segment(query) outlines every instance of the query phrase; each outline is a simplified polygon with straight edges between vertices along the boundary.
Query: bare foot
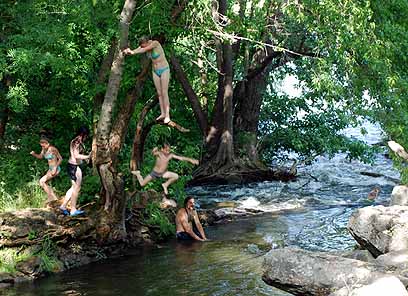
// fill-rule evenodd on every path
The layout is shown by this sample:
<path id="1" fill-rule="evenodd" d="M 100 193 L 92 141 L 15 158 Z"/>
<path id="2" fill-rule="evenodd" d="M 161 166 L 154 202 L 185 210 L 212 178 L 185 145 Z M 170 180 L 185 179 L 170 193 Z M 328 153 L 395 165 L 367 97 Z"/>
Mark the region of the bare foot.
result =
<path id="1" fill-rule="evenodd" d="M 164 192 L 165 195 L 169 195 L 168 194 L 167 186 L 163 183 L 162 185 Z"/>
<path id="2" fill-rule="evenodd" d="M 164 119 L 165 119 L 165 115 L 161 115 L 155 119 L 157 120 L 155 121 L 160 121 Z"/>
<path id="3" fill-rule="evenodd" d="M 163 121 L 165 123 L 163 124 L 167 124 L 172 121 L 171 120 L 169 117 L 165 117 Z"/>
<path id="4" fill-rule="evenodd" d="M 135 170 L 137 171 L 131 171 L 131 173 L 137 176 L 140 176 L 141 174 L 139 170 Z"/>

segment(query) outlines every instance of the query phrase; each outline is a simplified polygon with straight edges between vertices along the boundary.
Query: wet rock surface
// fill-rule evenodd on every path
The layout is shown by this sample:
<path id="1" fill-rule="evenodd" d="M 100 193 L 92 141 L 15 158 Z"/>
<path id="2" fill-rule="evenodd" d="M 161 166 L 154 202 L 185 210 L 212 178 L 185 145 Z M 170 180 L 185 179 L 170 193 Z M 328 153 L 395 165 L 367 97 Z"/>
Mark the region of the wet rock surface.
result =
<path id="1" fill-rule="evenodd" d="M 313 252 L 299 249 L 286 248 L 282 249 L 271 250 L 265 257 L 263 265 L 263 274 L 262 278 L 266 283 L 295 295 L 328 295 L 346 286 L 350 287 L 359 284 L 368 284 L 382 277 L 387 276 L 387 272 L 381 266 L 366 262 L 332 255 L 322 252 Z M 400 277 L 406 285 L 408 283 L 408 278 Z"/>
<path id="2" fill-rule="evenodd" d="M 362 208 L 353 213 L 349 220 L 348 227 L 349 231 L 358 243 L 364 248 L 370 251 L 374 257 L 393 251 L 403 250 L 408 248 L 408 206 L 392 206 L 388 207 L 380 206 Z"/>

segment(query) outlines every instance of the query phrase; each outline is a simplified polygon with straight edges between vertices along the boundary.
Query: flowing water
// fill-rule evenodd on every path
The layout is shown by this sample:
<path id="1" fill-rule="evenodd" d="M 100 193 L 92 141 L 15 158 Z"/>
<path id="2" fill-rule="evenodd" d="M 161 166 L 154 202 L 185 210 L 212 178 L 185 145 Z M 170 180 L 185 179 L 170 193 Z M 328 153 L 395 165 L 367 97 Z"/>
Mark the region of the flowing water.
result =
<path id="1" fill-rule="evenodd" d="M 259 213 L 227 224 L 209 227 L 206 231 L 211 241 L 204 243 L 180 244 L 172 241 L 157 248 L 141 250 L 123 257 L 83 267 L 3 291 L 7 295 L 150 295 L 198 295 L 249 295 L 253 296 L 264 295 L 282 296 L 287 294 L 264 284 L 261 279 L 261 264 L 266 250 L 286 246 L 295 246 L 310 250 L 330 251 L 352 249 L 355 243 L 347 232 L 346 227 L 349 216 L 356 208 L 376 204 L 387 204 L 393 187 L 398 181 L 399 175 L 392 167 L 391 161 L 378 153 L 372 166 L 358 162 L 345 160 L 345 155 L 340 154 L 331 159 L 320 157 L 312 165 L 298 168 L 298 180 L 289 183 L 277 182 L 267 182 L 238 186 L 196 187 L 189 190 L 196 198 L 201 207 L 230 206 L 218 210 L 227 214 Z M 369 136 L 364 136 L 364 140 L 371 144 L 380 141 L 381 137 L 380 131 L 376 126 L 367 125 Z M 367 201 L 367 195 L 376 185 L 382 189 L 375 203 Z M 344 132 L 351 136 L 360 137 L 358 130 L 351 129 Z M 367 176 L 361 172 L 383 174 L 378 177 Z"/>

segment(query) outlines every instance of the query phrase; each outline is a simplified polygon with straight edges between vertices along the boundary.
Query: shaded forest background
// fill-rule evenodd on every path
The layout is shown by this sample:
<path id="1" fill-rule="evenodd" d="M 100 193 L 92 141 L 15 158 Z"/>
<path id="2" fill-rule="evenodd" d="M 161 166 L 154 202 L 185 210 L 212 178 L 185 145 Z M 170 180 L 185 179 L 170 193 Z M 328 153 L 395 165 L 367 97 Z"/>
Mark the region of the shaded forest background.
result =
<path id="1" fill-rule="evenodd" d="M 121 130 L 117 144 L 110 142 L 115 178 L 119 173 L 124 182 L 124 191 L 134 191 L 135 184 L 130 175 L 130 169 L 141 168 L 143 174 L 148 174 L 154 160 L 148 151 L 164 142 L 169 142 L 176 153 L 201 159 L 202 163 L 194 174 L 198 176 L 229 172 L 247 167 L 264 167 L 287 157 L 288 151 L 297 153 L 299 162 L 307 162 L 324 153 L 348 152 L 349 157 L 369 161 L 373 149 L 340 133 L 347 126 L 358 126 L 361 121 L 367 118 L 380 124 L 389 137 L 408 147 L 407 56 L 408 3 L 404 1 L 301 1 L 295 0 L 179 1 L 112 1 L 94 0 L 20 1 L 6 0 L 0 4 L 0 210 L 41 205 L 44 198 L 37 184 L 38 177 L 46 170 L 46 163 L 32 158 L 28 152 L 38 149 L 39 130 L 46 129 L 52 134 L 52 141 L 64 158 L 64 167 L 68 157 L 68 145 L 77 128 L 83 124 L 93 128 L 95 136 L 102 106 L 107 97 L 112 59 L 121 58 L 123 68 L 116 103 L 112 105 L 112 133 Z M 184 133 L 166 126 L 155 124 L 158 108 L 148 59 L 140 56 L 120 58 L 120 49 L 128 45 L 134 48 L 142 35 L 149 35 L 162 43 L 171 67 L 171 82 L 169 91 L 172 119 L 191 131 Z M 100 191 L 101 184 L 95 168 L 88 168 L 82 190 L 81 203 L 91 202 Z M 176 161 L 169 168 L 184 176 L 171 190 L 174 198 L 182 198 L 184 185 L 193 172 L 192 165 Z M 288 77 L 296 77 L 301 95 L 293 98 L 282 91 L 282 81 Z M 70 185 L 64 169 L 53 184 L 62 195 Z M 128 5 L 131 9 L 128 36 L 123 37 L 123 12 Z M 129 117 L 124 126 L 117 128 L 120 116 Z M 405 181 L 408 171 L 396 160 Z M 96 166 L 108 163 L 95 161 Z M 90 142 L 86 144 L 89 152 L 92 146 Z"/>

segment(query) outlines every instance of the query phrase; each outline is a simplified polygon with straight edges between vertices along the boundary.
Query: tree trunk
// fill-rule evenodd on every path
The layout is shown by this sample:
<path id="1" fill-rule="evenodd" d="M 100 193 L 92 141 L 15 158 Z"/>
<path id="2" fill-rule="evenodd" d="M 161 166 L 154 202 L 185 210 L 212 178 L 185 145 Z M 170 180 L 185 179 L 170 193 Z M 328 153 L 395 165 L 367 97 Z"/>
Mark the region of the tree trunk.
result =
<path id="1" fill-rule="evenodd" d="M 112 40 L 111 45 L 107 53 L 102 62 L 102 64 L 99 70 L 97 79 L 96 84 L 96 92 L 93 103 L 93 107 L 92 111 L 93 115 L 92 122 L 92 129 L 93 133 L 92 144 L 92 161 L 93 167 L 96 172 L 96 168 L 95 164 L 97 147 L 96 148 L 96 143 L 97 127 L 99 119 L 100 112 L 104 99 L 104 93 L 98 89 L 105 81 L 108 73 L 112 65 L 113 60 L 117 44 L 116 40 Z"/>
<path id="2" fill-rule="evenodd" d="M 134 86 L 132 90 L 127 94 L 125 101 L 122 105 L 119 112 L 114 124 L 111 133 L 110 138 L 111 158 L 116 168 L 117 156 L 122 146 L 129 124 L 132 115 L 137 101 L 142 95 L 143 87 L 150 69 L 150 60 L 144 57 L 142 64 L 142 70 L 140 74 L 136 77 L 136 81 Z"/>
<path id="3" fill-rule="evenodd" d="M 213 174 L 217 172 L 222 173 L 227 170 L 233 165 L 233 103 L 233 89 L 232 85 L 233 77 L 233 70 L 232 59 L 233 53 L 231 44 L 225 42 L 223 43 L 218 39 L 216 40 L 217 52 L 217 63 L 219 71 L 218 78 L 218 89 L 216 102 L 214 108 L 212 123 L 210 127 L 205 141 L 204 154 L 201 166 L 194 172 L 194 177 Z M 222 26 L 220 15 L 225 16 L 227 11 L 227 0 L 220 0 L 218 2 L 213 0 L 213 17 L 214 21 Z"/>
<path id="4" fill-rule="evenodd" d="M 130 164 L 130 171 L 138 170 L 141 166 L 142 160 L 143 162 L 144 146 L 145 140 L 151 128 L 154 124 L 150 124 L 144 127 L 144 121 L 149 111 L 155 107 L 158 103 L 158 100 L 155 98 L 146 103 L 142 111 L 139 115 L 134 138 Z"/>
<path id="5" fill-rule="evenodd" d="M 258 131 L 259 117 L 263 94 L 266 90 L 267 82 L 266 74 L 262 74 L 248 81 L 243 80 L 238 82 L 235 88 L 234 95 L 234 99 L 237 103 L 234 115 L 234 146 L 237 157 L 247 159 L 252 162 L 258 162 L 257 143 L 258 143 L 257 138 Z"/>
<path id="6" fill-rule="evenodd" d="M 9 119 L 9 115 L 10 111 L 9 108 L 5 108 L 1 113 L 0 120 L 0 139 L 1 141 L 4 137 L 6 131 L 6 127 Z"/>
<path id="7" fill-rule="evenodd" d="M 176 76 L 182 87 L 184 92 L 191 104 L 194 114 L 197 119 L 200 130 L 203 136 L 205 137 L 207 133 L 207 128 L 208 120 L 206 114 L 203 110 L 199 101 L 198 97 L 192 88 L 188 80 L 186 75 L 181 66 L 177 58 L 173 54 L 170 59 Z"/>
<path id="8" fill-rule="evenodd" d="M 110 228 L 109 239 L 122 239 L 126 237 L 126 230 L 124 226 L 124 213 L 126 205 L 126 197 L 124 193 L 124 182 L 120 175 L 116 172 L 116 168 L 112 164 L 113 155 L 110 145 L 110 139 L 112 128 L 112 112 L 115 107 L 123 71 L 123 66 L 124 56 L 122 49 L 127 48 L 128 41 L 129 25 L 137 3 L 133 0 L 126 0 L 121 13 L 119 24 L 119 32 L 120 34 L 119 43 L 116 49 L 112 65 L 105 97 L 101 109 L 100 118 L 97 125 L 96 146 L 96 159 L 95 163 L 105 191 L 105 196 L 103 196 L 105 214 L 102 222 L 104 228 Z"/>

